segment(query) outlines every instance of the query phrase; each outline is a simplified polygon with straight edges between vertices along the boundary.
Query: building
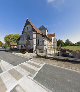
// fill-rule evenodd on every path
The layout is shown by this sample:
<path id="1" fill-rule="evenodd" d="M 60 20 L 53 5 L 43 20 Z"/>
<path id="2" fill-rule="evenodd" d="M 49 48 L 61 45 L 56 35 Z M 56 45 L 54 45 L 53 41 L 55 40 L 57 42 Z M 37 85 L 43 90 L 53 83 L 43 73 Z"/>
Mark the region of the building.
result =
<path id="1" fill-rule="evenodd" d="M 17 43 L 11 42 L 10 43 L 10 48 L 13 49 L 17 49 Z"/>
<path id="2" fill-rule="evenodd" d="M 38 49 L 39 50 L 44 51 L 49 48 L 51 48 L 56 49 L 57 47 L 57 42 L 55 33 L 53 34 L 48 34 L 48 32 L 47 28 L 46 28 L 42 25 L 39 29 L 35 26 L 34 25 L 31 21 L 27 19 L 25 25 L 23 29 L 22 34 L 19 41 L 19 49 L 27 49 L 25 50 L 34 52 Z"/>

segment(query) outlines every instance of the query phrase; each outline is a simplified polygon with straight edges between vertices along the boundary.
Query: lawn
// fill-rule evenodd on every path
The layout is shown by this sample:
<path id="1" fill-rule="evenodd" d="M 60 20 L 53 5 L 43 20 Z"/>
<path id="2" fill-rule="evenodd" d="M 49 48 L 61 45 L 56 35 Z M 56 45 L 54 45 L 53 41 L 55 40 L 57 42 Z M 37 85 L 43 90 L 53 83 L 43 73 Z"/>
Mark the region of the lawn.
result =
<path id="1" fill-rule="evenodd" d="M 80 46 L 66 46 L 64 47 L 61 48 L 72 50 L 75 51 L 79 50 L 80 52 Z"/>

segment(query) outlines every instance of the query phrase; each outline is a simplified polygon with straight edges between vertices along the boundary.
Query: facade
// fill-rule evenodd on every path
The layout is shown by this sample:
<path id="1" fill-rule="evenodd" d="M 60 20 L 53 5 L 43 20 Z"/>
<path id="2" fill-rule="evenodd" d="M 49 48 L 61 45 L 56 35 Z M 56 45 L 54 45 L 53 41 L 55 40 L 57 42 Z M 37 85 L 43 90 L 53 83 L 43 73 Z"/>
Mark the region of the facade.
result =
<path id="1" fill-rule="evenodd" d="M 44 51 L 45 50 L 49 48 L 57 48 L 57 42 L 55 34 L 56 33 L 52 34 L 48 34 L 48 32 L 47 28 L 46 28 L 43 26 L 42 25 L 39 29 L 35 27 L 32 23 L 32 22 L 27 19 L 25 25 L 23 29 L 22 34 L 20 37 L 19 44 L 19 49 L 26 49 L 27 51 L 31 51 L 35 52 L 36 50 L 36 49 Z"/>

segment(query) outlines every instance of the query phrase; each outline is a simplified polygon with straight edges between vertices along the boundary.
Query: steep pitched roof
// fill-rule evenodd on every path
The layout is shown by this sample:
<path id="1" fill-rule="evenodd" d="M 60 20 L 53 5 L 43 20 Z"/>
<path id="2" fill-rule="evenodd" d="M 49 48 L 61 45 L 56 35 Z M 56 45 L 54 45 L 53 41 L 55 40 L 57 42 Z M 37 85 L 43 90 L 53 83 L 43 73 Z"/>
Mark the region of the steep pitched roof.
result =
<path id="1" fill-rule="evenodd" d="M 36 27 L 35 26 L 31 21 L 27 19 L 26 22 L 25 26 L 24 26 L 25 28 L 26 24 L 30 24 L 35 31 L 40 34 L 45 36 L 49 39 L 51 40 L 53 36 L 54 37 L 55 37 L 55 33 L 53 34 L 44 35 L 41 31 L 42 30 L 40 30 Z M 41 27 L 46 29 L 48 29 L 43 26 Z"/>
<path id="2" fill-rule="evenodd" d="M 55 33 L 53 34 L 48 34 L 48 38 L 51 39 L 53 38 L 51 37 L 55 37 Z"/>
<path id="3" fill-rule="evenodd" d="M 39 27 L 39 30 L 45 30 L 46 32 L 47 28 L 42 25 L 43 26 Z"/>
<path id="4" fill-rule="evenodd" d="M 38 33 L 43 34 L 40 30 L 36 27 L 35 26 L 31 21 L 27 19 L 27 20 L 35 31 Z"/>

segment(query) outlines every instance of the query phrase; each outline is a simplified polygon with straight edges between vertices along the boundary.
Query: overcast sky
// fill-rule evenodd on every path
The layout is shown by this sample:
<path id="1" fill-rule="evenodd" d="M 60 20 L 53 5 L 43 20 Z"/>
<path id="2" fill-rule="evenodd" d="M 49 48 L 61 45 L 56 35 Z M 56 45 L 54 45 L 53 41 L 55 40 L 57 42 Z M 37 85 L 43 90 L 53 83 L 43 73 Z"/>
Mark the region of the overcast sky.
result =
<path id="1" fill-rule="evenodd" d="M 75 42 L 80 41 L 80 0 L 0 0 L 0 40 L 3 40 L 4 36 L 8 34 L 17 33 L 21 34 L 22 31 L 26 20 L 28 17 L 36 27 L 41 27 L 39 26 L 43 25 L 48 28 L 50 34 L 51 33 L 56 33 L 57 37 L 57 39 L 61 39 L 65 41 L 67 38 L 71 40 L 73 42 Z"/>

